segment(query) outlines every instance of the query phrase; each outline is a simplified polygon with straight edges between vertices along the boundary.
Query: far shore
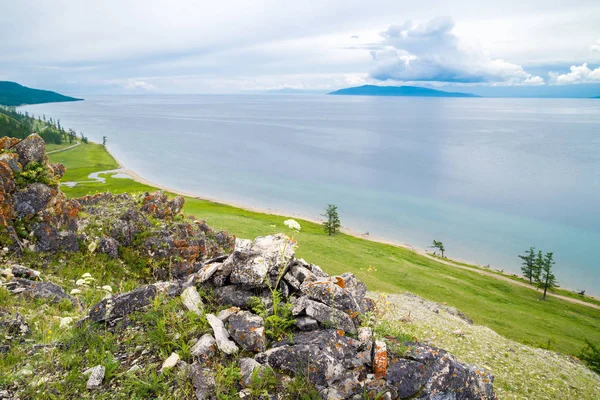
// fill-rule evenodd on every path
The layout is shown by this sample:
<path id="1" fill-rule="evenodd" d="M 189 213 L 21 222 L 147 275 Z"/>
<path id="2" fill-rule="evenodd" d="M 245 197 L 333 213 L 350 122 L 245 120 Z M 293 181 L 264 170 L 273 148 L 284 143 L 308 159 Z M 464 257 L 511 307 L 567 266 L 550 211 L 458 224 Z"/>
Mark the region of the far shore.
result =
<path id="1" fill-rule="evenodd" d="M 523 282 L 513 280 L 511 277 L 518 277 L 522 278 L 522 275 L 502 270 L 494 269 L 495 273 L 476 263 L 458 259 L 442 259 L 438 257 L 434 257 L 428 250 L 411 245 L 407 243 L 402 243 L 373 235 L 361 233 L 350 228 L 342 227 L 341 232 L 347 235 L 366 240 L 407 249 L 425 257 L 435 260 L 446 265 L 467 270 L 494 277 L 500 280 L 537 291 L 535 287 Z M 296 218 L 318 224 L 322 224 L 323 220 L 306 215 L 295 213 L 287 213 L 281 210 L 275 210 L 268 208 L 256 207 L 245 204 L 213 198 L 189 192 L 178 190 L 153 182 L 142 176 L 138 173 L 128 168 L 106 148 L 107 152 L 112 156 L 119 165 L 119 169 L 109 172 L 119 172 L 127 175 L 137 182 L 179 195 L 226 205 L 249 211 L 258 213 L 276 215 L 289 218 Z M 549 295 L 568 301 L 600 309 L 599 305 L 594 304 L 581 300 L 549 292 Z M 586 294 L 588 298 L 600 301 L 600 297 Z M 576 291 L 562 286 L 560 289 L 576 293 Z M 468 264 L 474 266 L 472 267 L 456 264 L 457 263 Z"/>

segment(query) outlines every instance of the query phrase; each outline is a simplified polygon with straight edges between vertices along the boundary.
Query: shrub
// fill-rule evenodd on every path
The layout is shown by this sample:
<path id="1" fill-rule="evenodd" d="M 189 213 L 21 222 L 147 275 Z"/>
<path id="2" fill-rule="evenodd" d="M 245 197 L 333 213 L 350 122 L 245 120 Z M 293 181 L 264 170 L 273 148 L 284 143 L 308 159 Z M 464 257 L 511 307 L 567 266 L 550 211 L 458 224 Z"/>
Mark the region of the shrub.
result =
<path id="1" fill-rule="evenodd" d="M 596 345 L 589 340 L 585 338 L 586 345 L 582 349 L 578 357 L 587 364 L 589 368 L 599 374 L 600 374 L 600 346 Z"/>

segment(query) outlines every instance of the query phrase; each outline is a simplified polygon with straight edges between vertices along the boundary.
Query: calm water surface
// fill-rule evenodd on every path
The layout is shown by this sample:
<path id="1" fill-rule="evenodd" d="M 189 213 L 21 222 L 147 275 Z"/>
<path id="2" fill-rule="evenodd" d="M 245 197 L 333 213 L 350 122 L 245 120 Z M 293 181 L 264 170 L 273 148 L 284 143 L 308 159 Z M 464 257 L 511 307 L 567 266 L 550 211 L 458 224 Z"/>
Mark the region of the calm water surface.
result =
<path id="1" fill-rule="evenodd" d="M 449 256 L 519 272 L 518 255 L 531 246 L 555 253 L 557 278 L 562 285 L 600 295 L 600 272 L 597 254 L 600 244 L 600 101 L 580 99 L 461 99 L 316 96 L 200 95 L 196 96 L 145 96 L 89 97 L 85 102 L 49 104 L 24 107 L 31 113 L 60 119 L 62 125 L 84 132 L 92 141 L 100 142 L 107 135 L 109 149 L 127 166 L 150 180 L 170 187 L 220 199 L 318 217 L 327 203 L 337 204 L 344 226 L 426 248 L 434 238 L 444 242 Z"/>

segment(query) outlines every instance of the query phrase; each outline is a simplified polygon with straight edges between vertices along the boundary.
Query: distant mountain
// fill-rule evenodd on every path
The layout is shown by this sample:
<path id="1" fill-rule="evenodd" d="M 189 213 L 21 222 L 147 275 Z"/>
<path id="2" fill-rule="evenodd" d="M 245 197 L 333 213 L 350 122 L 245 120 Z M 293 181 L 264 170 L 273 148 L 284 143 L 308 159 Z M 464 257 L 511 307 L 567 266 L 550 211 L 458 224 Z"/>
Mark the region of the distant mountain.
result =
<path id="1" fill-rule="evenodd" d="M 593 99 L 600 99 L 600 96 L 593 96 L 595 97 L 590 97 Z"/>
<path id="2" fill-rule="evenodd" d="M 0 81 L 0 105 L 11 106 L 16 106 L 28 104 L 35 104 L 57 102 L 79 101 L 80 99 L 66 96 L 50 91 L 29 88 L 14 82 L 4 81 Z"/>
<path id="3" fill-rule="evenodd" d="M 448 92 L 439 90 L 420 87 L 408 86 L 383 86 L 365 85 L 363 86 L 341 89 L 327 94 L 332 95 L 350 95 L 373 96 L 394 96 L 425 97 L 480 97 L 480 96 L 468 93 L 452 92 Z"/>

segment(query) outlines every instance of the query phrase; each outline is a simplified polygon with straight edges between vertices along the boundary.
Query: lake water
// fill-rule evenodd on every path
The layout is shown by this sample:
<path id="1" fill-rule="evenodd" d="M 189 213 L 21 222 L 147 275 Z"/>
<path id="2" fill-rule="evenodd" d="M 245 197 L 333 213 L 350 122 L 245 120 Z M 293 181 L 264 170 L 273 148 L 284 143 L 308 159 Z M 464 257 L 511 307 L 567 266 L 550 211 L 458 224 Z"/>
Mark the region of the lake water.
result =
<path id="1" fill-rule="evenodd" d="M 60 119 L 62 125 L 85 133 L 93 141 L 100 142 L 106 135 L 109 149 L 129 168 L 159 184 L 209 197 L 255 206 L 318 217 L 329 202 L 338 205 L 343 225 L 376 236 L 425 248 L 434 239 L 443 240 L 449 256 L 518 273 L 518 255 L 531 246 L 555 253 L 557 278 L 563 286 L 600 294 L 600 271 L 597 254 L 600 248 L 600 101 L 580 99 L 491 99 L 355 97 L 351 96 L 196 95 L 192 96 L 91 96 L 84 102 L 48 104 L 23 107 L 31 113 Z"/>

